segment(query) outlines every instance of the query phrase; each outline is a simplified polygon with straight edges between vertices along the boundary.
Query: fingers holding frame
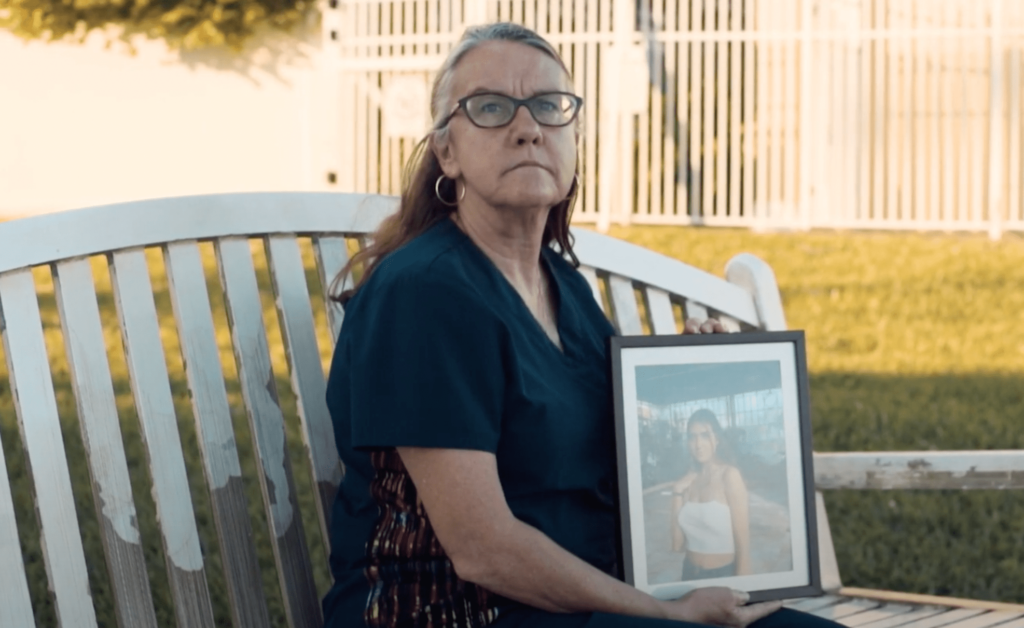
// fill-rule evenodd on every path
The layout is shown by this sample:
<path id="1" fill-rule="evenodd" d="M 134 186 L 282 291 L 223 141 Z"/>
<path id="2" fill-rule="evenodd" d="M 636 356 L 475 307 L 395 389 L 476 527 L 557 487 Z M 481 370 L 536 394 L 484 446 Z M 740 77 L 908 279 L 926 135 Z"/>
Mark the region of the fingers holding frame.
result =
<path id="1" fill-rule="evenodd" d="M 728 333 L 728 331 L 720 320 L 713 318 L 709 318 L 705 319 L 696 317 L 687 318 L 684 324 L 684 334 L 695 334 Z"/>

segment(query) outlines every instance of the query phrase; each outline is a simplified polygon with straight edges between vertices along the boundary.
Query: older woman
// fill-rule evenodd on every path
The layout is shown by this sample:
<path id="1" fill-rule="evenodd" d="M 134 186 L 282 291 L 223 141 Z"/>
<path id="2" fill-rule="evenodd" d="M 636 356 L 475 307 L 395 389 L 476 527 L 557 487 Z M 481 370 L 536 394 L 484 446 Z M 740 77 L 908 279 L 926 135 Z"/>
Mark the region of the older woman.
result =
<path id="1" fill-rule="evenodd" d="M 377 232 L 372 246 L 353 261 L 365 268 L 354 291 L 342 292 L 347 317 L 335 351 L 327 392 L 338 447 L 347 469 L 333 510 L 331 567 L 336 582 L 324 601 L 326 624 L 339 627 L 624 626 L 679 626 L 674 620 L 741 627 L 778 609 L 778 604 L 743 605 L 746 595 L 722 588 L 701 589 L 674 601 L 659 601 L 617 580 L 614 447 L 606 339 L 614 333 L 575 267 L 567 224 L 576 187 L 579 98 L 556 50 L 530 30 L 508 23 L 468 30 L 438 73 L 432 93 L 433 130 L 410 165 L 397 214 Z M 691 331 L 715 331 L 715 323 L 690 324 Z"/>
<path id="2" fill-rule="evenodd" d="M 683 581 L 738 575 L 751 574 L 748 493 L 740 472 L 723 453 L 726 447 L 723 431 L 715 414 L 706 408 L 694 412 L 687 421 L 687 439 L 693 469 L 673 485 L 673 504 L 670 524 L 674 551 L 685 551 L 682 575 Z"/>

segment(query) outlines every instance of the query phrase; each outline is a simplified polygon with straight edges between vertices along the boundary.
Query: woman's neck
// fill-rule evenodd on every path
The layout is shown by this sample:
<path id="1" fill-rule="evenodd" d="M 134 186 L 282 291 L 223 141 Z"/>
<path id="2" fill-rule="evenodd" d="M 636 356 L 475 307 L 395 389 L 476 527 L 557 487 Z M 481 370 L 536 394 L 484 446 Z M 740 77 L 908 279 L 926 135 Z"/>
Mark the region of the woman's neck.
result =
<path id="1" fill-rule="evenodd" d="M 462 211 L 452 213 L 452 219 L 494 264 L 521 298 L 523 302 L 553 343 L 562 351 L 562 344 L 557 327 L 557 317 L 550 288 L 541 266 L 540 259 L 544 226 L 547 218 L 547 211 L 515 213 L 512 221 L 505 220 L 496 211 L 484 212 Z"/>
<path id="2" fill-rule="evenodd" d="M 546 214 L 542 217 L 536 212 L 525 213 L 513 221 L 505 220 L 496 212 L 460 211 L 452 213 L 452 219 L 488 257 L 517 290 L 525 295 L 536 295 L 543 286 L 540 267 L 540 257 Z"/>

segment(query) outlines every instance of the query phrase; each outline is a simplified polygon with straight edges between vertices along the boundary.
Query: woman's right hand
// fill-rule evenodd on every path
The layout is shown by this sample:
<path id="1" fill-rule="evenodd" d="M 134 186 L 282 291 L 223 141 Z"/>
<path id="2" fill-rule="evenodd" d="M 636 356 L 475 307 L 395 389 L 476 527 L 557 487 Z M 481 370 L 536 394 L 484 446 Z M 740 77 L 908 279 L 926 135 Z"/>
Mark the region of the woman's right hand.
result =
<path id="1" fill-rule="evenodd" d="M 750 594 L 724 587 L 708 587 L 694 590 L 679 599 L 665 602 L 667 613 L 670 618 L 690 622 L 727 628 L 744 628 L 755 621 L 772 613 L 781 608 L 782 604 L 778 601 L 764 602 L 746 605 Z"/>
<path id="2" fill-rule="evenodd" d="M 684 334 L 700 334 L 723 333 L 728 333 L 728 331 L 719 319 L 713 318 L 702 319 L 700 318 L 692 317 L 684 320 Z"/>

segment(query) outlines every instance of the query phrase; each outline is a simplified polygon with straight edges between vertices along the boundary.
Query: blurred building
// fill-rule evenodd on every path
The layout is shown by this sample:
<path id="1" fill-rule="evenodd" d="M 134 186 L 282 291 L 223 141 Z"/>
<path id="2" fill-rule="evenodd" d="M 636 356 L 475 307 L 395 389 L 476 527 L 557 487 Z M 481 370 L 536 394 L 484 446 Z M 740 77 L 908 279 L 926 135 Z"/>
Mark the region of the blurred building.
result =
<path id="1" fill-rule="evenodd" d="M 213 51 L 178 55 L 158 41 L 134 40 L 137 51 L 133 56 L 118 41 L 105 50 L 105 37 L 95 33 L 85 44 L 26 42 L 3 30 L 0 34 L 0 219 L 136 199 L 220 192 L 298 190 L 320 189 L 322 165 L 316 162 L 317 143 L 324 138 L 317 95 L 324 82 L 317 75 L 321 56 L 319 28 L 297 38 L 269 37 L 254 42 L 245 56 Z"/>

